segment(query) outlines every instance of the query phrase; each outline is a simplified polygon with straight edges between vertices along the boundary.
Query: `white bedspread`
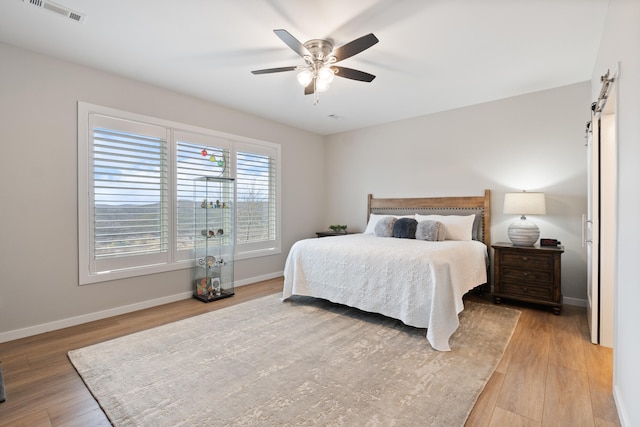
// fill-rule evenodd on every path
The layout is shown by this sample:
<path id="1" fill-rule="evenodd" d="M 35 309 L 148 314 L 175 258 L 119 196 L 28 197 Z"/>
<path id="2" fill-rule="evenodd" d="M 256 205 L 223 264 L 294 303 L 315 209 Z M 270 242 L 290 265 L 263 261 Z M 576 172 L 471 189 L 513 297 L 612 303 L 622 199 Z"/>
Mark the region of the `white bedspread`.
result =
<path id="1" fill-rule="evenodd" d="M 292 247 L 285 264 L 283 301 L 293 295 L 303 295 L 321 298 L 398 319 L 408 325 L 427 329 L 426 337 L 435 350 L 449 351 L 449 338 L 459 325 L 458 314 L 464 309 L 462 297 L 467 291 L 487 281 L 486 261 L 487 249 L 483 243 L 476 241 L 449 241 L 433 242 L 411 239 L 385 238 L 367 234 L 354 234 L 342 236 L 308 239 L 296 242 Z"/>

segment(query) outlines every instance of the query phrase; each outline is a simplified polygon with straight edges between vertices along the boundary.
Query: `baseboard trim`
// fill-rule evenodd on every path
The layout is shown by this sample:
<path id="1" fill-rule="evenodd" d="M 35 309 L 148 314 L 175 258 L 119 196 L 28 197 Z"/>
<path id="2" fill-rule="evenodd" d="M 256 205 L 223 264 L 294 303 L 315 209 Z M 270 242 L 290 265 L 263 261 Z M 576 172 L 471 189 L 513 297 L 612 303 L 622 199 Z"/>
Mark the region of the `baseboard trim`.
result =
<path id="1" fill-rule="evenodd" d="M 621 426 L 629 426 L 631 425 L 626 411 L 625 404 L 624 400 L 621 395 L 619 389 L 615 383 L 613 389 L 613 395 L 614 401 L 616 405 L 618 416 Z"/>
<path id="2" fill-rule="evenodd" d="M 0 343 L 11 341 L 69 327 L 128 313 L 169 303 L 187 299 L 192 297 L 192 292 L 189 291 L 128 305 L 116 307 L 101 311 L 68 318 L 15 330 L 0 333 Z M 277 278 L 282 276 L 284 272 L 276 272 L 233 282 L 235 287 L 244 286 L 266 280 Z"/>
<path id="3" fill-rule="evenodd" d="M 563 297 L 563 303 L 567 305 L 577 306 L 582 307 L 587 307 L 588 305 L 588 301 L 583 299 L 572 298 L 568 297 Z"/>
<path id="4" fill-rule="evenodd" d="M 239 287 L 260 282 L 273 279 L 278 278 L 283 276 L 283 271 L 278 271 L 280 272 L 271 273 L 253 277 L 251 278 L 240 280 L 234 280 L 234 287 Z"/>

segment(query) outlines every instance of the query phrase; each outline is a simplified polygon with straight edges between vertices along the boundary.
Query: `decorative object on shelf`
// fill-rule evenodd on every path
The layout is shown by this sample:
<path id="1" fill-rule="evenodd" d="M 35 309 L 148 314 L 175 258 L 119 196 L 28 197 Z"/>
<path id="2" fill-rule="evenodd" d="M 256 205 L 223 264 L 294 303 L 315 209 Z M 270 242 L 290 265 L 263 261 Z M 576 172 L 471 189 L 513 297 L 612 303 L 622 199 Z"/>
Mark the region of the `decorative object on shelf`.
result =
<path id="1" fill-rule="evenodd" d="M 223 229 L 216 229 L 218 230 L 214 232 L 214 230 L 210 229 L 209 232 L 209 237 L 220 237 L 225 234 L 224 233 Z"/>
<path id="2" fill-rule="evenodd" d="M 347 225 L 331 225 L 330 224 L 329 229 L 336 233 L 345 233 L 346 235 Z"/>
<path id="3" fill-rule="evenodd" d="M 199 299 L 207 302 L 216 299 L 220 298 L 222 295 L 221 282 L 220 277 L 213 277 L 209 278 L 205 277 L 198 280 L 196 287 L 196 292 L 195 296 Z"/>
<path id="4" fill-rule="evenodd" d="M 212 279 L 211 277 L 211 282 L 212 294 L 215 296 L 220 296 L 221 294 L 221 282 L 219 277 L 213 277 Z"/>
<path id="5" fill-rule="evenodd" d="M 528 192 L 525 191 L 517 193 L 505 193 L 503 214 L 514 214 L 521 215 L 520 220 L 511 224 L 508 228 L 508 236 L 512 243 L 517 246 L 533 246 L 541 235 L 537 225 L 527 220 L 526 215 L 542 215 L 546 214 L 546 209 L 544 193 L 540 192 Z"/>
<path id="6" fill-rule="evenodd" d="M 209 153 L 206 148 L 203 148 L 201 152 L 201 156 L 205 157 L 209 156 L 209 161 L 212 162 L 216 163 L 218 167 L 223 167 L 223 169 L 220 174 L 222 175 L 226 168 L 226 157 L 223 150 L 223 157 L 222 159 L 214 157 L 216 156 L 214 155 Z"/>
<path id="7" fill-rule="evenodd" d="M 196 287 L 197 285 L 196 293 L 198 297 L 205 298 L 209 295 L 208 286 L 208 280 L 205 276 L 205 278 L 202 278 L 197 282 Z"/>
<path id="8" fill-rule="evenodd" d="M 220 228 L 215 231 L 212 229 L 207 230 L 205 229 L 200 232 L 202 236 L 209 238 L 216 237 L 220 237 L 224 235 L 224 230 Z"/>

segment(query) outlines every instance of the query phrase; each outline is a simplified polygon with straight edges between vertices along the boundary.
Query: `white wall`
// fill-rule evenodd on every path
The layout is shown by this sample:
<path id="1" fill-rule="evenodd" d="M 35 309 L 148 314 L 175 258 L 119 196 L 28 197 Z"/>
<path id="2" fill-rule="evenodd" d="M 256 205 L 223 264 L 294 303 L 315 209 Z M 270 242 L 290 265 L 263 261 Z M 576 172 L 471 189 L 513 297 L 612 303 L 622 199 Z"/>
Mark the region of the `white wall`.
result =
<path id="1" fill-rule="evenodd" d="M 282 183 L 283 219 L 283 252 L 279 255 L 235 262 L 236 280 L 241 283 L 274 276 L 282 271 L 285 258 L 292 243 L 324 227 L 324 141 L 322 137 L 159 88 L 0 44 L 0 204 L 0 342 L 6 340 L 160 302 L 182 297 L 191 290 L 191 272 L 185 270 L 78 287 L 77 244 L 77 100 L 282 144 Z"/>
<path id="2" fill-rule="evenodd" d="M 640 2 L 628 0 L 611 0 L 604 32 L 592 77 L 592 99 L 596 99 L 600 89 L 600 76 L 619 63 L 618 94 L 617 98 L 618 144 L 617 260 L 615 285 L 614 358 L 614 395 L 623 426 L 640 426 L 640 408 L 637 403 L 640 395 L 640 366 L 637 362 L 640 358 L 640 335 L 637 330 L 640 323 L 640 311 L 637 307 L 640 300 L 640 289 L 637 270 L 638 258 L 638 243 L 640 239 L 640 223 L 637 216 L 640 208 L 640 84 Z"/>
<path id="3" fill-rule="evenodd" d="M 529 218 L 540 226 L 541 236 L 560 239 L 565 247 L 562 262 L 562 288 L 566 303 L 586 305 L 586 252 L 581 243 L 581 216 L 586 210 L 586 153 L 584 134 L 585 126 L 590 117 L 590 82 L 568 86 L 345 133 L 328 136 L 326 199 L 328 203 L 326 223 L 344 223 L 352 230 L 363 230 L 366 224 L 367 193 L 380 197 L 464 196 L 482 195 L 485 188 L 492 190 L 492 242 L 509 241 L 505 230 L 517 217 L 502 215 L 504 192 L 525 190 L 545 191 L 548 215 Z"/>
<path id="4" fill-rule="evenodd" d="M 366 195 L 397 196 L 480 195 L 485 188 L 492 189 L 492 241 L 507 241 L 506 228 L 515 218 L 501 215 L 504 192 L 523 189 L 546 191 L 548 215 L 531 218 L 540 226 L 542 236 L 557 238 L 566 246 L 563 258 L 563 292 L 567 303 L 584 304 L 586 297 L 586 254 L 580 243 L 580 216 L 586 209 L 586 154 L 583 137 L 591 98 L 588 82 L 336 135 L 325 138 L 158 88 L 0 44 L 0 143 L 4 149 L 0 162 L 1 216 L 2 238 L 0 242 L 0 338 L 11 339 L 37 325 L 59 326 L 64 319 L 112 314 L 114 310 L 136 308 L 154 299 L 160 301 L 190 291 L 189 272 L 182 271 L 79 287 L 77 278 L 76 157 L 76 102 L 80 100 L 283 144 L 283 251 L 280 255 L 236 262 L 236 278 L 240 282 L 269 277 L 281 271 L 291 243 L 333 223 L 346 223 L 352 231 L 365 229 Z"/>

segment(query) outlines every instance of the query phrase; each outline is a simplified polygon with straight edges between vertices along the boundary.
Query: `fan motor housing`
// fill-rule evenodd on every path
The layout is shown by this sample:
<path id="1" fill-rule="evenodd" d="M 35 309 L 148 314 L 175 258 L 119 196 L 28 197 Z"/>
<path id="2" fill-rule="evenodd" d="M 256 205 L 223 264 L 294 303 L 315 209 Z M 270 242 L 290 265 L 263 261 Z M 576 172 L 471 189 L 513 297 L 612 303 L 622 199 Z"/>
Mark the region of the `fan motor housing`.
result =
<path id="1" fill-rule="evenodd" d="M 313 39 L 304 43 L 304 47 L 310 52 L 314 60 L 322 60 L 326 59 L 333 50 L 333 45 L 330 41 L 322 39 Z"/>

